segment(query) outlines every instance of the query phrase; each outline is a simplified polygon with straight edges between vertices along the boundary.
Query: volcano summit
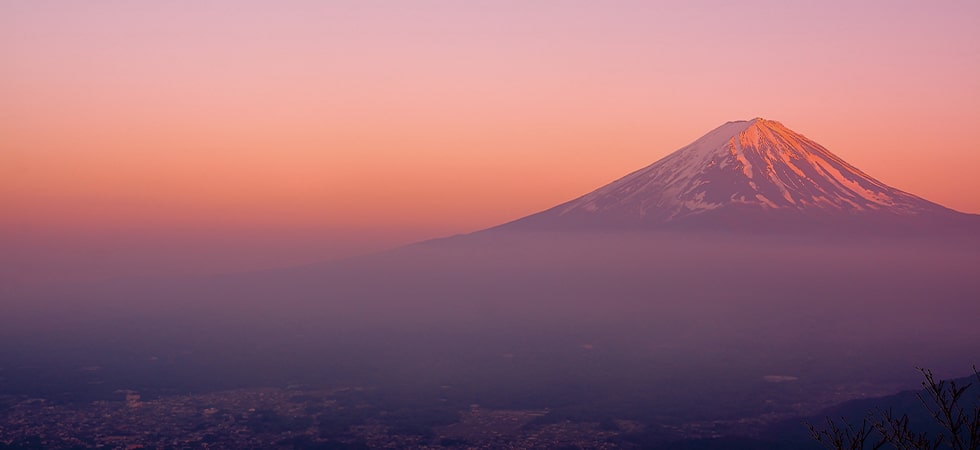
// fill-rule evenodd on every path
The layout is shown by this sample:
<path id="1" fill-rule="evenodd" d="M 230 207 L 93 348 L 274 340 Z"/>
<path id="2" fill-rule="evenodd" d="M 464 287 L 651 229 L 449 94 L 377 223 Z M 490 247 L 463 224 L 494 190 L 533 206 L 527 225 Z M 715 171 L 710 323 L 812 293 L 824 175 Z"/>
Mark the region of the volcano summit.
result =
<path id="1" fill-rule="evenodd" d="M 957 212 L 882 183 L 849 164 L 819 144 L 775 121 L 758 118 L 752 120 L 729 122 L 660 160 L 581 197 L 544 211 L 501 226 L 506 229 L 550 229 L 695 228 L 764 227 L 791 225 L 820 225 L 878 227 L 932 226 L 939 224 L 978 224 L 977 217 Z"/>

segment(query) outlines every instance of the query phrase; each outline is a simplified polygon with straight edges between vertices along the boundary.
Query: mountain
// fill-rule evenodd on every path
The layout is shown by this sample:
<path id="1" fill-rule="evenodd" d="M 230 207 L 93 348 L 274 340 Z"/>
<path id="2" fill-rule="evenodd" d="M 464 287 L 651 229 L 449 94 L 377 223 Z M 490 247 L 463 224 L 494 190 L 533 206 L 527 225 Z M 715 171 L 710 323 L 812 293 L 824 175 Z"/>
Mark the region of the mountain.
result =
<path id="1" fill-rule="evenodd" d="M 758 437 L 774 443 L 779 442 L 783 444 L 780 448 L 807 449 L 819 450 L 825 448 L 812 439 L 808 430 L 801 426 L 801 422 L 812 424 L 819 430 L 828 430 L 827 419 L 833 420 L 842 428 L 846 423 L 859 428 L 863 419 L 868 418 L 871 413 L 876 420 L 883 420 L 883 412 L 890 411 L 895 418 L 907 416 L 909 429 L 920 434 L 925 434 L 934 441 L 941 432 L 949 437 L 949 432 L 944 429 L 931 414 L 930 409 L 937 407 L 925 382 L 921 382 L 922 389 L 902 391 L 888 396 L 855 399 L 830 407 L 808 417 L 787 420 L 774 423 L 761 432 Z M 945 381 L 937 377 L 937 381 L 944 383 L 940 389 L 946 391 L 948 402 L 952 387 L 951 383 L 964 390 L 958 404 L 970 416 L 975 416 L 980 406 L 980 377 L 973 375 Z M 871 434 L 877 440 L 878 434 Z M 708 447 L 712 448 L 730 448 L 728 447 Z M 961 437 L 966 438 L 965 432 Z"/>
<path id="2" fill-rule="evenodd" d="M 801 225 L 857 227 L 931 226 L 939 224 L 977 226 L 979 216 L 960 213 L 882 183 L 835 155 L 819 144 L 775 121 L 757 118 L 752 120 L 729 122 L 660 160 L 583 196 L 539 213 L 506 224 L 497 228 L 539 230 L 653 228 L 740 228 L 765 229 L 790 225 Z"/>

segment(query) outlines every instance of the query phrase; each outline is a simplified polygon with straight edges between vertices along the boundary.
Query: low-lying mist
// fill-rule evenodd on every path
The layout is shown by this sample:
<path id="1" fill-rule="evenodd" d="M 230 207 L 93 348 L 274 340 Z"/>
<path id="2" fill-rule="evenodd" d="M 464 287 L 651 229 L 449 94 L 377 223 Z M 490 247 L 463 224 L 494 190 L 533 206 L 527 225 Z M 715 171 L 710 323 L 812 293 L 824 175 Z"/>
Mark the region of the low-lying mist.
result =
<path id="1" fill-rule="evenodd" d="M 490 232 L 427 242 L 379 254 L 283 270 L 164 282 L 118 283 L 106 286 L 18 293 L 1 320 L 0 373 L 11 391 L 89 399 L 123 388 L 158 394 L 264 385 L 373 386 L 417 400 L 564 410 L 570 417 L 589 411 L 621 417 L 721 417 L 770 411 L 805 411 L 833 400 L 915 385 L 917 365 L 958 376 L 970 368 L 980 351 L 980 268 L 980 240 L 973 238 L 856 238 L 744 236 L 704 233 L 516 233 Z"/>

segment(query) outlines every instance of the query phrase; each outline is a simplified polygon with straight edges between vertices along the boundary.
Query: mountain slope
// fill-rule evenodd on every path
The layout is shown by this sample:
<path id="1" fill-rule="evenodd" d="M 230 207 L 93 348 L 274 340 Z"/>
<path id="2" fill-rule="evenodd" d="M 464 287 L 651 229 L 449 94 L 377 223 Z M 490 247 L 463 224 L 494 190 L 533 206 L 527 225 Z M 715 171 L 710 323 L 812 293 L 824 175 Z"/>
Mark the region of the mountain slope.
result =
<path id="1" fill-rule="evenodd" d="M 581 197 L 534 215 L 506 224 L 501 228 L 520 229 L 590 229 L 617 228 L 758 226 L 767 222 L 772 225 L 788 222 L 834 224 L 866 224 L 959 222 L 971 217 L 884 184 L 844 161 L 817 143 L 785 127 L 779 122 L 757 118 L 749 121 L 729 122 L 713 130 L 699 139 L 656 162 Z"/>

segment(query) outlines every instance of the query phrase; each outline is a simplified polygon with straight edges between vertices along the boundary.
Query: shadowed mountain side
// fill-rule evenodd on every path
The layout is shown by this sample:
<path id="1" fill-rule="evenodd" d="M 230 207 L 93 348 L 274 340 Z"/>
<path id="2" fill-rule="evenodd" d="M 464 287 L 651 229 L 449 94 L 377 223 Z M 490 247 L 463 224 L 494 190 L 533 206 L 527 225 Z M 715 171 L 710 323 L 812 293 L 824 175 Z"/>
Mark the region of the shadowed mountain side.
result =
<path id="1" fill-rule="evenodd" d="M 828 426 L 827 420 L 831 419 L 843 427 L 847 423 L 859 428 L 863 420 L 873 413 L 875 419 L 882 420 L 881 412 L 891 411 L 896 419 L 907 414 L 909 429 L 917 433 L 924 433 L 935 442 L 938 435 L 943 434 L 949 437 L 949 431 L 944 429 L 932 415 L 926 405 L 936 407 L 928 392 L 924 388 L 899 392 L 893 395 L 852 400 L 826 409 L 803 419 L 794 419 L 774 424 L 760 434 L 770 442 L 781 442 L 784 448 L 791 448 L 819 450 L 826 448 L 811 438 L 808 429 L 800 424 L 805 421 L 819 430 L 826 430 Z M 980 387 L 975 376 L 969 376 L 945 381 L 948 390 L 950 380 L 960 387 L 966 387 L 958 406 L 963 408 L 965 413 L 972 414 L 980 404 Z M 871 439 L 876 442 L 880 435 L 872 431 Z"/>

